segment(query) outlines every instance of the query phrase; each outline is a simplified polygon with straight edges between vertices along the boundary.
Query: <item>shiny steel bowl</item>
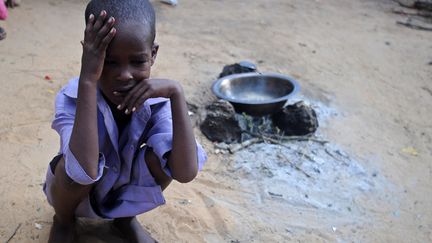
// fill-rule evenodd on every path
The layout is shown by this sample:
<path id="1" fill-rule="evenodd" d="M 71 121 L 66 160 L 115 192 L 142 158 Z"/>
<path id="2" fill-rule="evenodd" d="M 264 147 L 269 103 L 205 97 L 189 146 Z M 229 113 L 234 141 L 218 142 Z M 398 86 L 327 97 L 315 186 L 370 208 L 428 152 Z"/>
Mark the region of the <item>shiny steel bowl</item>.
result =
<path id="1" fill-rule="evenodd" d="M 243 73 L 226 76 L 215 81 L 212 86 L 212 91 L 218 98 L 226 100 L 233 104 L 236 111 L 240 113 L 244 112 L 250 115 L 257 116 L 269 115 L 278 111 L 284 106 L 288 99 L 296 93 L 299 89 L 298 83 L 292 78 L 285 75 L 270 73 Z"/>

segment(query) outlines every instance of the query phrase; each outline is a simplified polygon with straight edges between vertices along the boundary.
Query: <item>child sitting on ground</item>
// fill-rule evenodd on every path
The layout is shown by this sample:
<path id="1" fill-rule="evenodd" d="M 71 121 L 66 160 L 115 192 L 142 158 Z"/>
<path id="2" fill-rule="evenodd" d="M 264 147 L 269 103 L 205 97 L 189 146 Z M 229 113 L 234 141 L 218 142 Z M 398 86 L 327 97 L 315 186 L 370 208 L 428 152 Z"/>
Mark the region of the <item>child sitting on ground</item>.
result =
<path id="1" fill-rule="evenodd" d="M 195 140 L 182 87 L 177 81 L 149 78 L 151 67 L 154 63 L 159 46 L 155 42 L 155 17 L 154 10 L 148 0 L 92 0 L 87 6 L 85 14 L 86 23 L 85 36 L 83 42 L 82 66 L 79 78 L 73 79 L 56 96 L 55 117 L 52 126 L 60 135 L 61 142 L 60 153 L 50 162 L 44 187 L 49 203 L 54 207 L 55 213 L 48 242 L 73 242 L 75 234 L 74 229 L 76 217 L 114 219 L 113 224 L 132 242 L 155 242 L 141 226 L 135 216 L 155 208 L 165 203 L 162 192 L 173 179 L 183 183 L 193 180 L 206 159 L 205 153 Z"/>

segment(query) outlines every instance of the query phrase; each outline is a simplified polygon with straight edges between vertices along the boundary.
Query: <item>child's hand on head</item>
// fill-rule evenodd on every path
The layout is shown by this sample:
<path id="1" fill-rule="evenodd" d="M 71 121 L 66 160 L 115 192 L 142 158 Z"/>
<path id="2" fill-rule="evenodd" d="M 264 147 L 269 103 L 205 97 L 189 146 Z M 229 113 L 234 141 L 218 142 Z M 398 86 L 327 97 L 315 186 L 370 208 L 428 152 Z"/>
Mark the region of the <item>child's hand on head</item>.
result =
<path id="1" fill-rule="evenodd" d="M 147 99 L 152 98 L 162 97 L 167 98 L 171 98 L 177 95 L 183 96 L 183 90 L 179 82 L 171 80 L 165 79 L 147 79 L 138 83 L 133 89 L 128 92 L 123 101 L 117 108 L 121 110 L 125 109 L 125 113 L 128 114 L 140 108 Z M 114 91 L 114 95 L 119 96 L 123 96 L 122 92 Z"/>
<path id="2" fill-rule="evenodd" d="M 96 20 L 93 14 L 89 16 L 85 31 L 84 41 L 82 41 L 83 48 L 82 63 L 81 74 L 81 78 L 83 78 L 87 81 L 95 82 L 96 83 L 99 79 L 102 73 L 106 54 L 106 49 L 116 33 L 116 29 L 113 27 L 116 20 L 112 17 L 107 18 L 107 11 L 102 11 Z"/>

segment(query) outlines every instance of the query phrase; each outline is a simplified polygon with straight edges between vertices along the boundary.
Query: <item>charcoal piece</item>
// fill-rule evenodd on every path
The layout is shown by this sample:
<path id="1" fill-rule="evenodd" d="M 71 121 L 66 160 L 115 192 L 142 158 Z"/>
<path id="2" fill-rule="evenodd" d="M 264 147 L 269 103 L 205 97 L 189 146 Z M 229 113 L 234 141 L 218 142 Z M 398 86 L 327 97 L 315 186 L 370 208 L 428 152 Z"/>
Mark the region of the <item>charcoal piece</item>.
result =
<path id="1" fill-rule="evenodd" d="M 316 113 L 311 107 L 307 105 L 301 101 L 291 105 L 289 105 L 279 111 L 272 116 L 273 123 L 287 136 L 294 135 L 300 136 L 303 135 L 307 135 L 315 132 L 319 126 Z"/>
<path id="2" fill-rule="evenodd" d="M 255 64 L 247 61 L 241 61 L 241 62 L 229 65 L 224 66 L 223 71 L 220 73 L 219 78 L 221 78 L 232 74 L 245 73 L 252 72 L 256 72 L 257 70 L 257 68 Z"/>
<path id="3" fill-rule="evenodd" d="M 214 142 L 219 142 L 232 143 L 239 142 L 241 138 L 241 129 L 239 123 L 235 117 L 235 112 L 233 106 L 228 102 L 224 100 L 219 100 L 206 107 L 206 117 L 200 126 L 202 133 L 210 140 Z"/>

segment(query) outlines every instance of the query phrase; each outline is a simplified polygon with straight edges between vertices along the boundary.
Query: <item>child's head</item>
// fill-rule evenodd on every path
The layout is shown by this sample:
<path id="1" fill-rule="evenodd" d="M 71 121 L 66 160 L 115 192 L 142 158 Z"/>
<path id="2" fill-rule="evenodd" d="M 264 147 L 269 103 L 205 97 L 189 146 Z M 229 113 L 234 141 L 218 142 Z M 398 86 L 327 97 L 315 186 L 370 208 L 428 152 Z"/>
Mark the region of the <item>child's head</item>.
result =
<path id="1" fill-rule="evenodd" d="M 114 104 L 119 104 L 124 97 L 114 96 L 113 91 L 124 91 L 124 94 L 139 82 L 150 77 L 150 70 L 155 60 L 158 49 L 158 45 L 154 43 L 155 37 L 155 15 L 153 7 L 148 0 L 92 0 L 87 6 L 85 13 L 86 24 L 91 13 L 98 17 L 102 10 L 107 11 L 107 16 L 106 20 L 111 16 L 115 18 L 115 22 L 116 34 L 107 48 L 105 62 L 102 75 L 99 81 L 99 86 L 106 97 Z"/>

